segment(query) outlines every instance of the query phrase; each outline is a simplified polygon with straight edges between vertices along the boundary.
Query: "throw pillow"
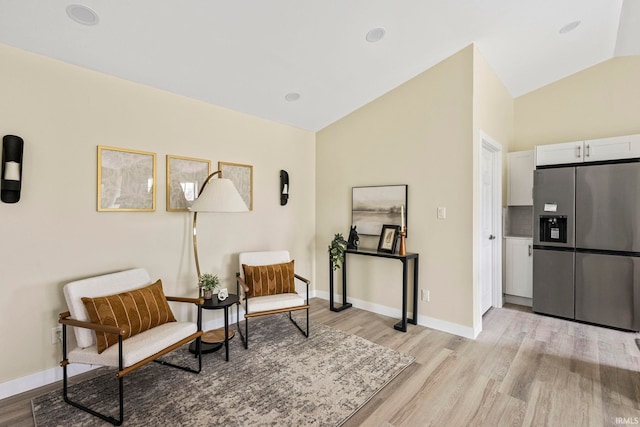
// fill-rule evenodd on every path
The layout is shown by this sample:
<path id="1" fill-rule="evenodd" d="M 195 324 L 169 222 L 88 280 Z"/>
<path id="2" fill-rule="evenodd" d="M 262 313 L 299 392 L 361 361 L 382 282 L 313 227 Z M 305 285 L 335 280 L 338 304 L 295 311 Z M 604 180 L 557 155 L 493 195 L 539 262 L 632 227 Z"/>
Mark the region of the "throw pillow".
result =
<path id="1" fill-rule="evenodd" d="M 83 297 L 82 300 L 92 323 L 121 327 L 125 332 L 123 339 L 127 338 L 162 324 L 176 321 L 163 292 L 161 279 L 154 283 L 141 288 L 113 295 L 91 298 Z M 118 335 L 96 331 L 97 353 L 101 353 L 108 347 L 118 343 Z"/>
<path id="2" fill-rule="evenodd" d="M 295 293 L 294 274 L 294 260 L 287 263 L 258 266 L 252 266 L 243 264 L 243 269 L 246 283 L 249 288 L 248 297 L 272 295 L 284 293 Z"/>

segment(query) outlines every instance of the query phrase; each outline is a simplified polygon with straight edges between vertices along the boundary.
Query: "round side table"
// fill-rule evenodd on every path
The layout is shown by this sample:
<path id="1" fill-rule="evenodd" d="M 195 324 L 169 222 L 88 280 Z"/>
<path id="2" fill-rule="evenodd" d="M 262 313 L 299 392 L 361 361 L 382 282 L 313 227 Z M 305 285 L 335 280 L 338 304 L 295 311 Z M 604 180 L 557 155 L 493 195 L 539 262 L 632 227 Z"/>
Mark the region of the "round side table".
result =
<path id="1" fill-rule="evenodd" d="M 201 351 L 203 354 L 213 352 L 219 350 L 224 344 L 225 350 L 226 361 L 229 361 L 228 341 L 234 336 L 234 331 L 229 331 L 229 322 L 228 317 L 229 311 L 229 307 L 239 302 L 238 296 L 234 294 L 229 294 L 225 300 L 219 301 L 216 294 L 210 299 L 205 299 L 202 309 L 215 310 L 223 309 L 225 324 L 224 329 L 219 329 L 207 331 L 203 334 L 201 341 Z M 196 354 L 196 345 L 195 341 L 190 344 L 189 349 L 192 353 Z"/>

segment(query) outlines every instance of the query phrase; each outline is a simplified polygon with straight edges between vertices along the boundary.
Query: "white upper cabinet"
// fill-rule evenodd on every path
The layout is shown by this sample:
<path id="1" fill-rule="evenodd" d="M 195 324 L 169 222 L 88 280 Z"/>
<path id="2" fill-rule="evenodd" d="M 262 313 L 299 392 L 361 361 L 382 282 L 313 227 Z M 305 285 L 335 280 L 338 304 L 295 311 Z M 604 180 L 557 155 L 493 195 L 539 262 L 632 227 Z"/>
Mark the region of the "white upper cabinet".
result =
<path id="1" fill-rule="evenodd" d="M 640 157 L 640 135 L 614 137 L 585 141 L 584 152 L 584 162 L 597 161 L 601 161 Z"/>
<path id="2" fill-rule="evenodd" d="M 536 164 L 537 166 L 613 160 L 633 158 L 640 157 L 640 135 L 632 135 L 628 136 L 613 137 L 582 141 L 536 146 Z"/>
<path id="3" fill-rule="evenodd" d="M 577 141 L 575 142 L 570 142 L 537 146 L 536 147 L 536 166 L 559 164 L 575 163 L 583 161 L 584 147 L 584 141 Z"/>
<path id="4" fill-rule="evenodd" d="M 531 206 L 533 203 L 532 195 L 533 185 L 533 172 L 535 168 L 534 155 L 533 149 L 529 151 L 521 151 L 508 153 L 508 191 L 507 204 L 510 206 Z"/>

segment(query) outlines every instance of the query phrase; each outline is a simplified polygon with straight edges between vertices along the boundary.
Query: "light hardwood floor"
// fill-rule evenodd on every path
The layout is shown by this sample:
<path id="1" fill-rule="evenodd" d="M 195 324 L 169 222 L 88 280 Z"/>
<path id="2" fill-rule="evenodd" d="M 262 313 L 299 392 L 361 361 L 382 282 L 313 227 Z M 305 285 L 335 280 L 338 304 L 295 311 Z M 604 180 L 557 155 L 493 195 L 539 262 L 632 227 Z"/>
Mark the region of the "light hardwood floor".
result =
<path id="1" fill-rule="evenodd" d="M 348 421 L 346 426 L 576 426 L 640 425 L 640 352 L 634 340 L 640 335 L 533 314 L 529 309 L 513 305 L 500 309 L 491 309 L 483 318 L 483 331 L 475 341 L 419 326 L 410 325 L 407 333 L 396 332 L 392 327 L 397 320 L 354 308 L 338 313 L 328 311 L 328 301 L 312 299 L 311 322 L 323 323 L 416 357 L 416 361 Z M 30 400 L 38 395 L 61 387 L 56 384 L 0 401 L 0 426 L 33 426 Z"/>

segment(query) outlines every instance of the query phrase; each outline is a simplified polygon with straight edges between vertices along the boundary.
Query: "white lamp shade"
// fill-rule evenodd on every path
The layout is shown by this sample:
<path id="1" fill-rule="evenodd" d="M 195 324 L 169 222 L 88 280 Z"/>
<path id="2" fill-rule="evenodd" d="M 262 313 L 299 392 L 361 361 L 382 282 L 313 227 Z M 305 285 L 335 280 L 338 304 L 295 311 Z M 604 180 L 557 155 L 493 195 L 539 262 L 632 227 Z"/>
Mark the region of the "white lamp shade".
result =
<path id="1" fill-rule="evenodd" d="M 220 178 L 216 179 L 212 179 L 207 183 L 199 196 L 191 206 L 189 211 L 196 212 L 247 212 L 248 208 L 230 179 Z"/>

